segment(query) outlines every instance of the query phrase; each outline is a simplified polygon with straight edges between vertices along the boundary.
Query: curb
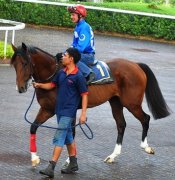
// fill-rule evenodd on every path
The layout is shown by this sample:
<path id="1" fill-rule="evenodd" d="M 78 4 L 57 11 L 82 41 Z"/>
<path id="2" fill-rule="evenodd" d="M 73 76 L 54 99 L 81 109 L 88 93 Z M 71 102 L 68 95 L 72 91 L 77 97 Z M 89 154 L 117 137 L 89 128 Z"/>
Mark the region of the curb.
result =
<path id="1" fill-rule="evenodd" d="M 10 64 L 0 64 L 0 67 L 5 67 L 12 66 Z"/>

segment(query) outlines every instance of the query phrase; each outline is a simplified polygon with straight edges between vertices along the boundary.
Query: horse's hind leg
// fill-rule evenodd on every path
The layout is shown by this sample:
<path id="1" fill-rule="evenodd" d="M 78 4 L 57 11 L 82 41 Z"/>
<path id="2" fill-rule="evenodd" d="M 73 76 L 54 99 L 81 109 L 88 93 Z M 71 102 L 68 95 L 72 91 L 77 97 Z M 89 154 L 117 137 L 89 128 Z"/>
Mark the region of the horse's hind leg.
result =
<path id="1" fill-rule="evenodd" d="M 38 155 L 37 154 L 36 136 L 36 132 L 38 128 L 38 126 L 42 124 L 54 115 L 54 113 L 52 113 L 49 111 L 43 110 L 42 107 L 39 111 L 35 120 L 31 125 L 30 130 L 30 145 L 31 159 L 32 165 L 33 167 L 37 166 L 40 162 L 40 159 Z"/>
<path id="2" fill-rule="evenodd" d="M 127 109 L 141 122 L 143 130 L 142 133 L 142 138 L 141 145 L 140 145 L 145 151 L 146 152 L 150 154 L 154 154 L 154 150 L 149 146 L 147 141 L 147 137 L 149 126 L 150 116 L 144 112 L 141 106 L 133 106 Z"/>
<path id="3" fill-rule="evenodd" d="M 142 110 L 143 116 L 144 116 L 143 121 L 141 118 L 141 120 L 139 119 L 142 125 L 143 130 L 142 135 L 142 140 L 140 145 L 145 151 L 146 152 L 150 154 L 154 154 L 154 152 L 153 148 L 152 148 L 148 145 L 147 138 L 148 131 L 149 127 L 150 116 L 147 114 Z"/>
<path id="4" fill-rule="evenodd" d="M 109 100 L 112 110 L 112 113 L 114 118 L 116 122 L 118 133 L 118 135 L 115 147 L 113 153 L 107 157 L 104 161 L 108 163 L 111 163 L 115 161 L 113 160 L 121 154 L 121 150 L 123 138 L 126 126 L 126 122 L 123 114 L 123 107 L 118 97 L 114 97 Z"/>

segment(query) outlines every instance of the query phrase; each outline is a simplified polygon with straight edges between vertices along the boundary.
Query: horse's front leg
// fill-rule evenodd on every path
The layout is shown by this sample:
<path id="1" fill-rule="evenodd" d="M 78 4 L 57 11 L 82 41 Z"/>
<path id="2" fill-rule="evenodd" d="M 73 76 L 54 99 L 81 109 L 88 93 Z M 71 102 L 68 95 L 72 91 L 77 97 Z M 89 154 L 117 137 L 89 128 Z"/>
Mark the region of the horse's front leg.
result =
<path id="1" fill-rule="evenodd" d="M 36 136 L 36 132 L 39 126 L 40 125 L 42 124 L 54 115 L 54 113 L 41 108 L 40 109 L 36 117 L 35 121 L 31 124 L 30 131 L 30 146 L 31 158 L 31 162 L 33 167 L 37 166 L 40 162 L 40 159 L 38 155 L 37 156 L 37 151 Z"/>
<path id="2" fill-rule="evenodd" d="M 32 165 L 33 167 L 37 166 L 40 162 L 40 159 L 38 155 L 37 157 L 37 153 L 36 138 L 36 132 L 39 124 L 36 119 L 31 125 L 30 130 L 30 145 L 31 159 Z"/>
<path id="3" fill-rule="evenodd" d="M 107 157 L 104 161 L 104 162 L 109 163 L 113 163 L 116 157 L 117 157 L 121 154 L 121 150 L 122 146 L 123 138 L 126 126 L 126 122 L 123 114 L 123 107 L 121 103 L 119 102 L 117 97 L 114 97 L 109 100 L 112 110 L 112 113 L 114 118 L 116 122 L 118 133 L 117 140 L 113 153 Z"/>
<path id="4" fill-rule="evenodd" d="M 112 154 L 107 157 L 104 161 L 104 162 L 108 163 L 112 163 L 114 162 L 116 157 L 118 157 L 121 153 L 122 144 L 123 140 L 124 133 L 126 126 L 126 125 L 125 121 L 122 121 L 121 123 L 117 125 L 118 133 L 117 141 L 114 149 Z"/>
<path id="5" fill-rule="evenodd" d="M 121 149 L 122 145 L 120 144 L 116 144 L 114 150 L 112 154 L 107 157 L 104 161 L 104 162 L 109 163 L 113 163 L 116 157 L 118 157 L 121 153 Z"/>

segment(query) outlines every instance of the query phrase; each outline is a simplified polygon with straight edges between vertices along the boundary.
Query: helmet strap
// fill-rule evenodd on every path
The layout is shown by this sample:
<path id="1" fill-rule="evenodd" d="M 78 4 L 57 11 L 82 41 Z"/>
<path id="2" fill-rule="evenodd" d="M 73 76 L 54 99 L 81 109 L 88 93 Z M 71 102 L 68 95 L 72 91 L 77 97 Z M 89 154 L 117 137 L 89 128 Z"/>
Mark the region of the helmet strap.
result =
<path id="1" fill-rule="evenodd" d="M 82 15 L 78 14 L 78 20 L 77 24 L 79 22 L 82 17 Z"/>

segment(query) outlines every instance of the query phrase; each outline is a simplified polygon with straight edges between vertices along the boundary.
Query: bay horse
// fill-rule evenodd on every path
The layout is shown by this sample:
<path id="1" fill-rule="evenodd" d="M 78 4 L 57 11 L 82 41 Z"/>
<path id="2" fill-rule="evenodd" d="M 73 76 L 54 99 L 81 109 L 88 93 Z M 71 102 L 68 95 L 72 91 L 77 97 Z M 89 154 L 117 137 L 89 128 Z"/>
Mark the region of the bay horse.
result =
<path id="1" fill-rule="evenodd" d="M 142 131 L 141 146 L 148 154 L 154 154 L 154 150 L 148 145 L 147 138 L 149 126 L 150 116 L 143 111 L 142 106 L 143 99 L 145 94 L 148 107 L 153 116 L 154 119 L 158 119 L 163 118 L 169 115 L 171 111 L 167 105 L 159 87 L 156 77 L 148 65 L 141 63 L 137 63 L 124 59 L 118 59 L 120 58 L 111 60 L 107 63 L 112 73 L 114 80 L 114 82 L 110 84 L 92 85 L 88 87 L 89 94 L 88 101 L 88 109 L 102 104 L 108 101 L 111 107 L 113 116 L 116 122 L 118 134 L 115 147 L 112 153 L 104 161 L 108 163 L 114 162 L 114 159 L 121 154 L 122 143 L 126 125 L 126 123 L 123 112 L 124 107 L 128 109 L 140 122 L 142 126 Z M 50 54 L 38 48 L 39 47 L 26 46 L 23 42 L 22 45 L 18 47 L 12 46 L 14 53 L 11 59 L 11 65 L 13 65 L 16 71 L 16 83 L 19 93 L 24 93 L 27 91 L 29 79 L 33 78 L 37 82 L 49 82 L 55 74 L 62 66 L 61 64 L 56 62 L 56 58 Z M 41 125 L 54 115 L 56 95 L 56 89 L 50 90 L 36 89 L 36 95 L 40 108 L 36 117 L 30 128 L 30 147 L 32 166 L 36 166 L 40 160 L 37 154 L 36 135 L 37 128 L 36 124 Z"/>

